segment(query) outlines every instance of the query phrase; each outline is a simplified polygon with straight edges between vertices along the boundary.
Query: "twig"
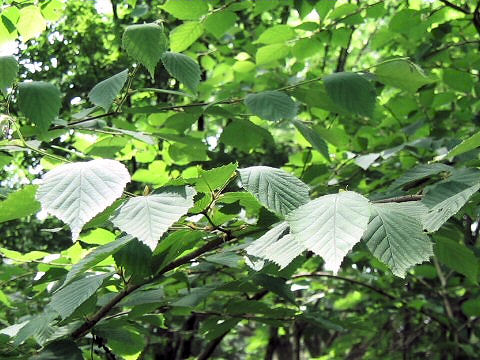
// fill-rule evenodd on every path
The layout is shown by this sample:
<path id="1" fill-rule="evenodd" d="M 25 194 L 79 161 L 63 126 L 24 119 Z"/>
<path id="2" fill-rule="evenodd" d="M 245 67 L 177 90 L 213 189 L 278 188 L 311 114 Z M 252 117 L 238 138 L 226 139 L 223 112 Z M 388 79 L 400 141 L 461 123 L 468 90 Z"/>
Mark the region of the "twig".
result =
<path id="1" fill-rule="evenodd" d="M 441 2 L 446 5 L 446 6 L 454 9 L 463 13 L 467 15 L 471 14 L 470 10 L 467 8 L 463 8 L 447 0 L 438 0 Z"/>
<path id="2" fill-rule="evenodd" d="M 424 195 L 404 195 L 406 196 L 401 196 L 389 198 L 373 201 L 371 202 L 374 203 L 400 203 L 405 202 L 418 201 L 422 200 L 423 196 Z"/>

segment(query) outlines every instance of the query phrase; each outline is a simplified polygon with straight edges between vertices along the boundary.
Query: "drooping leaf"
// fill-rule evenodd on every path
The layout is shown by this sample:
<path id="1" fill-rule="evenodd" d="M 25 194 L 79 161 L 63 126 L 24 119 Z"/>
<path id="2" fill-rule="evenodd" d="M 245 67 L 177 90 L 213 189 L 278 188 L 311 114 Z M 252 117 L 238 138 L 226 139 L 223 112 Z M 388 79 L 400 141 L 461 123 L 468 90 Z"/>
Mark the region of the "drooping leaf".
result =
<path id="1" fill-rule="evenodd" d="M 309 127 L 302 122 L 294 119 L 293 123 L 297 129 L 308 142 L 318 151 L 323 155 L 326 160 L 330 161 L 330 157 L 327 144 L 323 138 L 313 129 Z"/>
<path id="2" fill-rule="evenodd" d="M 61 97 L 60 92 L 54 85 L 41 81 L 35 81 L 31 82 L 22 82 L 19 86 L 18 101 L 19 107 L 23 114 L 37 126 L 41 132 L 46 131 L 54 119 L 58 116 L 61 105 Z"/>
<path id="3" fill-rule="evenodd" d="M 323 258 L 325 262 L 325 268 L 334 272 L 338 272 L 342 261 L 345 256 L 361 238 L 367 227 L 370 213 L 368 200 L 360 194 L 348 191 L 320 197 L 307 203 L 291 213 L 287 217 L 291 232 L 297 241 Z"/>
<path id="4" fill-rule="evenodd" d="M 74 281 L 54 293 L 49 304 L 60 316 L 64 319 L 71 315 L 78 307 L 93 295 L 102 284 L 104 280 L 112 275 L 111 273 L 101 273 L 103 274 L 87 276 Z"/>
<path id="5" fill-rule="evenodd" d="M 169 39 L 170 37 L 170 47 L 171 51 L 176 52 L 181 52 L 187 49 L 203 34 L 204 28 L 203 24 L 199 22 L 192 21 L 190 22 L 186 22 L 178 26 L 170 32 Z"/>
<path id="6" fill-rule="evenodd" d="M 423 232 L 422 223 L 416 218 L 412 216 L 402 208 L 401 204 L 390 203 L 386 204 L 371 204 L 371 215 L 367 230 L 363 237 L 372 254 L 389 267 L 396 276 L 405 277 L 406 271 L 411 267 L 424 261 L 428 261 L 429 257 L 433 255 L 433 249 L 432 244 L 428 236 Z"/>
<path id="7" fill-rule="evenodd" d="M 370 117 L 372 116 L 375 105 L 376 97 L 375 89 L 370 82 L 360 75 L 356 73 L 346 72 L 340 72 L 338 73 L 330 74 L 323 79 L 326 91 L 332 101 L 339 106 L 352 113 Z"/>
<path id="8" fill-rule="evenodd" d="M 6 200 L 0 201 L 0 223 L 11 220 L 20 218 L 34 214 L 39 211 L 41 207 L 39 202 L 35 198 L 35 194 L 38 186 L 31 185 L 27 185 L 20 190 L 9 194 Z"/>
<path id="9" fill-rule="evenodd" d="M 230 11 L 219 11 L 221 12 L 216 12 L 208 16 L 204 22 L 204 24 L 206 31 L 214 35 L 218 40 L 231 28 L 235 25 L 237 18 L 234 12 Z"/>
<path id="10" fill-rule="evenodd" d="M 190 57 L 183 54 L 170 52 L 165 52 L 161 58 L 162 62 L 169 74 L 187 86 L 192 92 L 196 93 L 199 82 L 200 82 L 201 72 L 199 65 L 192 59 Z"/>
<path id="11" fill-rule="evenodd" d="M 478 283 L 478 278 L 479 262 L 473 251 L 466 247 L 466 246 L 448 238 L 442 237 L 437 237 L 435 243 L 434 252 L 440 262 L 459 273 L 464 275 L 474 283 Z"/>
<path id="12" fill-rule="evenodd" d="M 199 174 L 198 178 L 196 182 L 196 189 L 203 192 L 210 192 L 221 189 L 226 185 L 235 174 L 237 167 L 237 163 L 231 163 L 226 165 L 218 167 L 208 170 L 199 169 Z"/>
<path id="13" fill-rule="evenodd" d="M 200 17 L 208 12 L 208 3 L 205 1 L 178 0 L 177 0 L 168 0 L 161 8 L 169 13 L 178 19 L 183 20 L 198 20 Z"/>
<path id="14" fill-rule="evenodd" d="M 417 65 L 405 59 L 399 59 L 394 61 L 390 61 L 376 66 L 375 73 L 379 81 L 385 84 L 393 86 L 409 92 L 416 92 L 421 87 L 432 82 L 432 80 L 426 76 L 422 69 Z"/>
<path id="15" fill-rule="evenodd" d="M 454 169 L 447 165 L 439 163 L 434 163 L 430 164 L 422 164 L 418 165 L 411 169 L 406 172 L 401 176 L 394 181 L 391 186 L 392 189 L 396 188 L 400 188 L 412 182 L 423 179 L 442 172 L 450 172 Z"/>
<path id="16" fill-rule="evenodd" d="M 125 166 L 117 161 L 106 159 L 87 161 L 61 165 L 45 174 L 36 196 L 42 205 L 43 209 L 67 223 L 71 229 L 73 242 L 77 239 L 82 228 L 87 222 L 114 202 L 122 193 L 125 186 L 130 180 L 130 176 Z"/>
<path id="17" fill-rule="evenodd" d="M 282 25 L 276 25 L 264 31 L 259 37 L 256 41 L 257 43 L 268 44 L 282 43 L 292 39 L 296 36 L 295 32 L 290 26 L 281 24 Z"/>
<path id="18" fill-rule="evenodd" d="M 295 305 L 295 297 L 289 286 L 286 283 L 285 279 L 279 278 L 264 274 L 258 273 L 252 277 L 252 281 L 257 284 L 285 299 Z"/>
<path id="19" fill-rule="evenodd" d="M 152 251 L 148 246 L 136 239 L 132 240 L 127 245 L 123 247 L 113 255 L 116 265 L 123 268 L 125 276 L 132 276 L 134 280 L 142 278 L 151 274 L 152 270 Z"/>
<path id="20" fill-rule="evenodd" d="M 125 70 L 95 85 L 89 93 L 88 96 L 89 100 L 95 105 L 102 107 L 106 111 L 108 111 L 113 102 L 118 95 L 127 80 L 128 76 L 128 69 Z"/>
<path id="21" fill-rule="evenodd" d="M 39 7 L 35 6 L 27 6 L 20 9 L 20 17 L 16 26 L 19 33 L 22 37 L 22 40 L 25 42 L 39 35 L 45 30 L 46 26 L 46 22 L 41 12 Z"/>
<path id="22" fill-rule="evenodd" d="M 0 56 L 0 89 L 5 96 L 7 93 L 7 88 L 10 88 L 13 84 L 16 78 L 18 73 L 19 67 L 17 60 L 12 56 Z"/>
<path id="23" fill-rule="evenodd" d="M 429 209 L 427 216 L 424 223 L 424 228 L 430 232 L 435 232 L 452 216 L 456 214 L 466 203 L 470 197 L 480 189 L 480 183 L 470 186 L 464 183 L 449 181 L 450 182 L 440 183 L 428 189 L 422 201 Z"/>
<path id="24" fill-rule="evenodd" d="M 130 25 L 125 29 L 122 40 L 122 47 L 126 50 L 127 54 L 145 66 L 148 70 L 153 79 L 154 76 L 155 68 L 161 57 L 167 48 L 167 39 L 163 31 L 162 27 L 153 23 L 148 24 Z"/>
<path id="25" fill-rule="evenodd" d="M 467 139 L 466 139 L 449 151 L 447 155 L 448 158 L 452 158 L 456 156 L 460 155 L 471 150 L 475 149 L 480 146 L 480 132 L 478 132 Z"/>
<path id="26" fill-rule="evenodd" d="M 57 340 L 48 344 L 38 355 L 31 357 L 31 360 L 61 360 L 65 359 L 76 360 L 84 360 L 84 358 L 81 351 L 75 343 L 74 341 L 70 340 L 63 339 L 61 340 Z"/>
<path id="27" fill-rule="evenodd" d="M 293 175 L 279 169 L 263 166 L 256 166 L 238 170 L 240 174 L 241 180 L 244 188 L 251 193 L 267 208 L 281 215 L 285 215 L 309 201 L 309 187 Z"/>
<path id="28" fill-rule="evenodd" d="M 362 155 L 355 158 L 355 163 L 363 169 L 366 170 L 380 157 L 380 153 L 372 153 L 370 154 Z"/>
<path id="29" fill-rule="evenodd" d="M 261 65 L 268 64 L 272 62 L 278 60 L 283 59 L 290 53 L 290 49 L 287 45 L 279 43 L 281 44 L 273 44 L 260 47 L 257 51 L 255 56 L 255 60 L 257 65 Z"/>
<path id="30" fill-rule="evenodd" d="M 132 236 L 125 236 L 120 238 L 115 241 L 109 243 L 98 247 L 91 252 L 87 255 L 80 261 L 73 265 L 72 269 L 68 272 L 62 287 L 66 286 L 70 283 L 79 275 L 90 269 L 94 266 L 99 263 L 105 259 L 109 256 L 114 254 L 129 242 L 132 240 Z"/>
<path id="31" fill-rule="evenodd" d="M 276 121 L 284 119 L 290 119 L 296 116 L 297 108 L 295 102 L 285 93 L 278 91 L 267 91 L 248 95 L 245 97 L 245 104 L 252 113 L 267 120 Z"/>
<path id="32" fill-rule="evenodd" d="M 190 187 L 186 187 L 181 189 L 166 189 L 160 193 L 151 195 L 134 197 L 128 200 L 120 209 L 118 214 L 113 220 L 114 225 L 118 227 L 123 231 L 137 238 L 153 250 L 155 249 L 162 234 L 166 232 L 171 225 L 181 218 L 193 205 L 193 198 L 196 193 L 194 189 Z"/>

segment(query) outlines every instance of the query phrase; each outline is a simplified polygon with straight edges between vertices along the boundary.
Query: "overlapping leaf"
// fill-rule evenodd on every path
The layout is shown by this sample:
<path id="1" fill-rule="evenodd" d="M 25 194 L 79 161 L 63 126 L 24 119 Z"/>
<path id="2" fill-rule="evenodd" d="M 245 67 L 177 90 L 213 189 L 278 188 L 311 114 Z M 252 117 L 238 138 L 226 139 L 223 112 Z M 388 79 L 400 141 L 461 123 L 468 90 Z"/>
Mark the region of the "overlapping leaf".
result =
<path id="1" fill-rule="evenodd" d="M 161 58 L 162 62 L 169 74 L 187 86 L 191 91 L 196 92 L 199 82 L 200 82 L 201 72 L 199 65 L 192 59 L 188 56 L 183 54 L 170 52 L 165 52 Z"/>
<path id="2" fill-rule="evenodd" d="M 246 95 L 245 104 L 252 113 L 267 120 L 276 121 L 284 119 L 290 119 L 296 116 L 297 108 L 295 102 L 285 93 L 278 91 L 266 91 L 258 93 Z"/>
<path id="3" fill-rule="evenodd" d="M 90 101 L 94 104 L 101 107 L 106 111 L 108 111 L 110 107 L 124 85 L 127 80 L 128 76 L 128 69 L 125 70 L 95 85 L 89 93 L 88 96 Z"/>
<path id="4" fill-rule="evenodd" d="M 7 88 L 11 87 L 18 73 L 19 67 L 17 60 L 12 56 L 0 56 L 0 90 L 5 96 Z"/>

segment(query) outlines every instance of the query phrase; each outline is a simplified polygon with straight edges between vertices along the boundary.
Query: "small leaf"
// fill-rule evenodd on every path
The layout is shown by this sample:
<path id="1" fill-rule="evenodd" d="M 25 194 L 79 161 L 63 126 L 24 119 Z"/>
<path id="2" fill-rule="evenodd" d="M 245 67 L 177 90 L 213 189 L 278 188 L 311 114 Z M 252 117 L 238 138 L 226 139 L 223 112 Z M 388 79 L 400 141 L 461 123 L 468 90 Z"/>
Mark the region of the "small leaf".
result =
<path id="1" fill-rule="evenodd" d="M 160 59 L 162 54 L 167 50 L 167 40 L 164 34 L 162 27 L 153 23 L 147 24 L 131 25 L 126 28 L 123 35 L 122 44 L 128 55 L 138 61 L 146 67 L 153 79 L 155 71 L 155 68 Z"/>
<path id="2" fill-rule="evenodd" d="M 34 214 L 41 209 L 40 203 L 35 199 L 35 194 L 38 186 L 31 185 L 27 185 L 20 190 L 9 194 L 6 200 L 0 202 L 0 223 L 11 220 L 20 218 Z"/>
<path id="3" fill-rule="evenodd" d="M 385 84 L 393 86 L 409 92 L 416 92 L 421 87 L 434 81 L 427 77 L 419 66 L 405 59 L 399 59 L 394 61 L 390 61 L 383 64 L 379 64 L 375 69 L 375 73 L 379 81 Z"/>
<path id="4" fill-rule="evenodd" d="M 204 22 L 205 28 L 206 30 L 218 39 L 220 39 L 228 30 L 234 26 L 237 20 L 237 17 L 234 12 L 230 11 L 220 11 L 209 15 Z"/>
<path id="5" fill-rule="evenodd" d="M 282 215 L 285 215 L 309 201 L 309 187 L 296 177 L 282 170 L 264 166 L 256 166 L 238 170 L 240 174 L 241 180 L 244 188 L 251 193 L 267 208 Z"/>
<path id="6" fill-rule="evenodd" d="M 81 351 L 73 341 L 63 339 L 65 340 L 58 340 L 50 343 L 37 355 L 32 356 L 30 360 L 63 360 L 68 358 L 70 360 L 84 360 L 84 358 Z"/>
<path id="7" fill-rule="evenodd" d="M 170 33 L 170 45 L 171 51 L 176 52 L 181 52 L 187 49 L 203 34 L 204 28 L 202 23 L 191 21 L 193 22 L 186 22 L 179 26 L 173 29 Z"/>
<path id="8" fill-rule="evenodd" d="M 346 255 L 361 238 L 367 228 L 370 212 L 368 199 L 359 194 L 348 190 L 337 194 L 332 194 L 320 197 L 307 203 L 291 213 L 287 217 L 291 232 L 296 239 L 308 249 L 321 256 L 325 261 L 325 268 L 337 273 L 343 259 Z"/>
<path id="9" fill-rule="evenodd" d="M 120 209 L 118 214 L 113 220 L 114 225 L 129 234 L 137 238 L 153 250 L 155 249 L 161 236 L 193 206 L 193 197 L 196 193 L 194 189 L 190 187 L 186 187 L 181 189 L 166 189 L 159 194 L 144 196 L 139 196 L 129 199 Z"/>
<path id="10" fill-rule="evenodd" d="M 355 164 L 362 168 L 363 170 L 367 170 L 380 156 L 380 154 L 378 153 L 372 153 L 370 154 L 362 155 L 355 158 Z"/>
<path id="11" fill-rule="evenodd" d="M 19 86 L 18 102 L 20 110 L 39 128 L 41 132 L 46 131 L 54 119 L 58 116 L 61 105 L 61 95 L 59 90 L 54 85 L 41 81 L 35 81 L 33 82 L 22 82 Z"/>
<path id="12" fill-rule="evenodd" d="M 474 283 L 478 283 L 478 278 L 479 262 L 473 251 L 462 244 L 450 239 L 442 237 L 438 237 L 434 248 L 435 254 L 440 262 L 459 273 L 464 275 Z"/>
<path id="13" fill-rule="evenodd" d="M 324 78 L 324 83 L 327 94 L 334 103 L 352 113 L 370 117 L 372 116 L 375 105 L 376 97 L 375 89 L 370 82 L 360 75 L 356 73 L 346 72 L 340 72 L 329 75 Z"/>
<path id="14" fill-rule="evenodd" d="M 277 241 L 284 235 L 288 228 L 288 223 L 284 221 L 278 224 L 263 235 L 259 238 L 251 243 L 250 245 L 245 248 L 246 253 L 249 255 L 264 259 L 267 257 L 267 248 L 273 244 Z"/>
<path id="15" fill-rule="evenodd" d="M 264 44 L 269 44 L 282 43 L 292 39 L 296 36 L 295 32 L 290 26 L 286 25 L 276 25 L 266 30 L 261 34 L 256 42 Z"/>
<path id="16" fill-rule="evenodd" d="M 108 111 L 110 107 L 124 85 L 127 80 L 128 76 L 128 69 L 127 69 L 95 85 L 89 93 L 88 96 L 89 100 L 95 105 L 102 107 L 106 111 Z"/>
<path id="17" fill-rule="evenodd" d="M 169 13 L 178 19 L 183 20 L 196 20 L 208 12 L 208 3 L 205 1 L 178 0 L 168 0 L 161 8 Z"/>
<path id="18" fill-rule="evenodd" d="M 405 277 L 406 271 L 414 265 L 427 261 L 433 254 L 432 244 L 428 237 L 423 231 L 421 222 L 403 209 L 401 204 L 371 204 L 371 215 L 367 230 L 363 237 L 373 255 L 388 266 L 394 274 L 400 277 Z"/>
<path id="19" fill-rule="evenodd" d="M 438 174 L 442 172 L 451 172 L 455 169 L 445 164 L 437 163 L 430 164 L 420 164 L 409 170 L 404 174 L 398 178 L 392 183 L 391 187 L 392 189 L 404 187 L 406 185 L 412 182 L 419 180 Z"/>
<path id="20" fill-rule="evenodd" d="M 5 96 L 7 93 L 7 88 L 10 88 L 13 84 L 16 78 L 18 73 L 19 67 L 17 60 L 12 56 L 0 56 L 0 89 Z"/>
<path id="21" fill-rule="evenodd" d="M 308 142 L 318 151 L 323 155 L 326 160 L 331 161 L 329 155 L 328 146 L 324 139 L 313 129 L 309 127 L 302 122 L 294 119 L 293 123 L 297 129 Z"/>
<path id="22" fill-rule="evenodd" d="M 254 114 L 267 120 L 276 121 L 284 119 L 290 119 L 296 116 L 297 109 L 296 104 L 291 98 L 291 97 L 284 93 L 279 91 L 266 91 L 259 93 L 251 94 L 247 95 L 244 102 L 248 109 Z"/>
<path id="23" fill-rule="evenodd" d="M 89 220 L 112 204 L 114 200 L 121 196 L 125 186 L 130 180 L 130 176 L 125 166 L 117 161 L 106 159 L 87 161 L 61 165 L 46 173 L 40 186 L 37 191 L 37 198 L 42 205 L 43 209 L 57 217 L 69 225 L 72 231 L 72 241 L 77 239 L 82 228 Z"/>
<path id="24" fill-rule="evenodd" d="M 201 77 L 201 73 L 200 66 L 194 60 L 187 56 L 183 54 L 176 53 L 170 52 L 165 52 L 161 58 L 162 62 L 169 74 L 187 86 L 191 90 L 195 93 L 197 89 Z"/>
<path id="25" fill-rule="evenodd" d="M 267 64 L 271 62 L 285 58 L 289 53 L 290 49 L 287 45 L 283 44 L 270 44 L 272 45 L 267 45 L 259 48 L 256 53 L 255 57 L 257 65 Z"/>
<path id="26" fill-rule="evenodd" d="M 463 141 L 448 152 L 447 157 L 451 159 L 452 158 L 456 156 L 460 155 L 471 150 L 475 149 L 480 146 L 480 132 L 477 132 L 477 133 L 467 139 Z"/>

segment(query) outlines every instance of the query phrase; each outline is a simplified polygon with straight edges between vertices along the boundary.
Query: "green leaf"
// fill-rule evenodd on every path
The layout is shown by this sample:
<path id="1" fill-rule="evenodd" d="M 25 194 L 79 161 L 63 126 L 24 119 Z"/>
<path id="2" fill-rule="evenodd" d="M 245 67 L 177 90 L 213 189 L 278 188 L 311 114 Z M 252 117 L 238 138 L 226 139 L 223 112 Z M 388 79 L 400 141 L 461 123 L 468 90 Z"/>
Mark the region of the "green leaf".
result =
<path id="1" fill-rule="evenodd" d="M 270 44 L 272 45 L 267 45 L 259 48 L 256 53 L 255 57 L 257 65 L 267 64 L 276 60 L 279 60 L 284 58 L 288 55 L 290 51 L 289 47 L 283 44 Z"/>
<path id="2" fill-rule="evenodd" d="M 437 237 L 434 249 L 435 254 L 440 262 L 457 272 L 464 275 L 474 283 L 478 282 L 478 277 L 479 263 L 473 251 L 468 248 L 464 245 L 450 239 L 442 237 Z"/>
<path id="3" fill-rule="evenodd" d="M 32 356 L 30 360 L 63 360 L 68 358 L 70 360 L 84 360 L 81 350 L 77 346 L 73 340 L 64 340 L 55 341 L 49 344 L 37 355 Z"/>
<path id="4" fill-rule="evenodd" d="M 384 84 L 393 86 L 409 92 L 416 92 L 421 87 L 434 81 L 427 77 L 419 66 L 405 59 L 398 59 L 398 60 L 386 62 L 375 67 L 375 74 L 380 82 L 384 83 Z"/>
<path id="5" fill-rule="evenodd" d="M 35 198 L 35 194 L 38 186 L 31 185 L 27 185 L 20 190 L 9 194 L 6 200 L 0 202 L 0 223 L 15 219 L 21 218 L 27 216 L 37 213 L 41 208 L 40 204 Z"/>
<path id="6" fill-rule="evenodd" d="M 168 0 L 161 8 L 169 13 L 178 19 L 183 20 L 198 20 L 200 17 L 208 12 L 208 3 L 205 1 L 178 0 L 177 0 Z"/>
<path id="7" fill-rule="evenodd" d="M 281 215 L 285 215 L 309 201 L 309 187 L 296 177 L 282 170 L 264 166 L 255 166 L 239 170 L 243 188 L 251 193 L 267 208 Z"/>
<path id="8" fill-rule="evenodd" d="M 132 325 L 124 319 L 110 319 L 112 320 L 102 322 L 95 327 L 95 332 L 107 341 L 109 346 L 114 354 L 123 355 L 122 358 L 127 358 L 132 359 L 138 358 L 138 354 L 145 348 L 147 340 L 144 333 L 140 331 L 140 328 Z"/>
<path id="9" fill-rule="evenodd" d="M 54 85 L 41 81 L 35 81 L 33 82 L 23 82 L 19 85 L 18 102 L 20 110 L 38 127 L 41 132 L 45 132 L 53 121 L 58 116 L 61 105 L 61 95 L 59 90 Z"/>
<path id="10" fill-rule="evenodd" d="M 153 79 L 154 76 L 155 68 L 160 59 L 162 54 L 167 50 L 167 40 L 164 34 L 162 27 L 153 23 L 149 24 L 141 24 L 128 26 L 123 33 L 122 44 L 128 55 L 138 61 L 146 67 Z"/>
<path id="11" fill-rule="evenodd" d="M 125 84 L 127 80 L 128 76 L 128 69 L 125 70 L 95 85 L 89 93 L 88 96 L 89 100 L 95 105 L 102 107 L 106 111 L 108 111 L 113 102 Z"/>
<path id="12" fill-rule="evenodd" d="M 263 92 L 257 93 L 247 95 L 244 102 L 248 109 L 250 111 L 254 114 L 267 120 L 276 121 L 284 119 L 290 119 L 296 116 L 297 110 L 296 104 L 291 98 L 291 97 L 284 93 L 279 91 L 267 91 Z"/>
<path id="13" fill-rule="evenodd" d="M 64 319 L 71 315 L 78 307 L 93 295 L 102 284 L 104 280 L 112 275 L 111 273 L 106 273 L 102 274 L 88 276 L 74 281 L 54 293 L 49 304 L 60 316 Z"/>
<path id="14" fill-rule="evenodd" d="M 291 234 L 287 234 L 269 246 L 266 250 L 266 254 L 265 258 L 279 265 L 280 269 L 282 269 L 289 265 L 293 260 L 306 250 L 306 247 Z"/>
<path id="15" fill-rule="evenodd" d="M 370 154 L 362 155 L 355 158 L 355 164 L 356 164 L 363 169 L 366 170 L 380 157 L 380 153 L 372 153 Z"/>
<path id="16" fill-rule="evenodd" d="M 463 141 L 448 152 L 447 157 L 450 158 L 460 155 L 471 150 L 475 149 L 480 146 L 480 132 L 477 132 L 477 133 L 467 139 Z"/>
<path id="17" fill-rule="evenodd" d="M 77 263 L 73 265 L 72 269 L 68 272 L 64 282 L 61 287 L 62 288 L 66 286 L 70 283 L 81 274 L 90 269 L 105 259 L 109 256 L 114 254 L 132 240 L 132 236 L 123 236 L 117 240 L 96 248 Z"/>
<path id="18" fill-rule="evenodd" d="M 192 59 L 188 56 L 182 54 L 170 52 L 165 52 L 161 58 L 162 62 L 169 74 L 184 84 L 192 91 L 196 93 L 198 85 L 200 81 L 201 75 L 201 70 L 199 65 Z"/>
<path id="19" fill-rule="evenodd" d="M 172 306 L 185 307 L 194 307 L 198 305 L 211 293 L 215 290 L 216 286 L 206 286 L 202 287 L 198 287 L 193 289 L 187 294 L 171 304 Z"/>
<path id="20" fill-rule="evenodd" d="M 330 157 L 327 144 L 323 138 L 313 129 L 309 127 L 302 122 L 294 119 L 293 123 L 297 129 L 308 142 L 318 151 L 324 156 L 324 158 L 330 162 Z"/>
<path id="21" fill-rule="evenodd" d="M 237 167 L 237 163 L 231 163 L 226 165 L 218 167 L 208 170 L 199 169 L 199 175 L 196 184 L 196 188 L 198 191 L 209 192 L 221 189 L 223 189 L 230 180 L 235 174 Z"/>
<path id="22" fill-rule="evenodd" d="M 268 247 L 278 241 L 287 231 L 289 227 L 287 222 L 283 221 L 272 228 L 259 238 L 251 243 L 250 245 L 245 248 L 246 253 L 249 255 L 264 259 L 268 258 L 267 257 L 267 251 Z"/>
<path id="23" fill-rule="evenodd" d="M 0 56 L 0 89 L 5 96 L 7 93 L 7 88 L 10 88 L 13 84 L 16 78 L 18 73 L 19 67 L 17 60 L 12 56 Z"/>
<path id="24" fill-rule="evenodd" d="M 181 52 L 187 49 L 202 35 L 204 31 L 204 27 L 202 23 L 191 21 L 193 22 L 186 22 L 172 30 L 169 35 L 170 39 L 170 47 L 171 51 L 176 52 Z"/>
<path id="25" fill-rule="evenodd" d="M 117 161 L 106 159 L 87 161 L 61 165 L 46 173 L 36 195 L 44 210 L 68 224 L 71 229 L 73 242 L 77 239 L 82 228 L 89 220 L 112 204 L 116 199 L 122 195 L 124 187 L 130 180 L 130 176 L 125 166 Z"/>
<path id="26" fill-rule="evenodd" d="M 55 330 L 51 325 L 51 323 L 58 315 L 54 312 L 50 311 L 46 311 L 37 315 L 32 318 L 20 329 L 15 337 L 14 346 L 18 346 L 19 345 L 29 338 L 33 336 L 40 345 L 44 345 L 45 342 L 54 334 Z"/>
<path id="27" fill-rule="evenodd" d="M 27 6 L 20 9 L 20 17 L 16 26 L 19 33 L 22 37 L 23 42 L 25 42 L 40 35 L 46 28 L 46 22 L 42 15 L 39 7 L 35 6 Z"/>
<path id="28" fill-rule="evenodd" d="M 282 43 L 295 38 L 296 34 L 294 30 L 290 26 L 286 25 L 276 25 L 270 28 L 269 28 L 262 33 L 259 37 L 256 43 L 269 44 Z"/>
<path id="29" fill-rule="evenodd" d="M 291 290 L 290 291 L 290 286 L 286 284 L 286 280 L 264 274 L 257 273 L 252 278 L 253 282 L 276 294 L 281 297 L 295 305 L 295 297 Z"/>
<path id="30" fill-rule="evenodd" d="M 204 22 L 205 30 L 214 35 L 219 40 L 228 30 L 234 26 L 237 20 L 237 16 L 233 12 L 229 11 L 219 11 L 221 12 L 216 12 L 208 16 Z"/>
<path id="31" fill-rule="evenodd" d="M 359 194 L 348 190 L 337 194 L 332 194 L 320 197 L 307 203 L 291 213 L 287 217 L 291 233 L 300 243 L 323 258 L 325 262 L 325 269 L 330 270 L 337 274 L 343 259 L 349 251 L 359 241 L 367 228 L 370 212 L 368 199 Z"/>
<path id="32" fill-rule="evenodd" d="M 422 224 L 417 218 L 410 216 L 400 204 L 391 203 L 393 204 L 371 204 L 371 215 L 367 230 L 363 237 L 373 255 L 388 266 L 394 274 L 400 277 L 405 277 L 406 272 L 410 267 L 428 260 L 433 254 L 432 244 L 428 237 L 423 231 Z"/>
<path id="33" fill-rule="evenodd" d="M 113 255 L 117 267 L 123 267 L 125 276 L 132 276 L 136 280 L 152 274 L 152 252 L 150 248 L 136 239 L 134 239 Z"/>
<path id="34" fill-rule="evenodd" d="M 424 228 L 430 232 L 435 232 L 452 216 L 456 214 L 466 203 L 470 197 L 480 189 L 480 183 L 473 186 L 469 186 L 463 183 L 452 181 L 448 181 L 450 182 L 440 183 L 429 188 L 422 201 L 429 209 L 427 216 L 424 223 Z"/>
<path id="35" fill-rule="evenodd" d="M 160 193 L 146 196 L 139 196 L 129 199 L 120 209 L 118 213 L 113 220 L 114 225 L 129 234 L 137 238 L 153 250 L 155 249 L 161 236 L 193 206 L 193 198 L 196 193 L 194 189 L 189 187 L 178 189 L 171 189 L 167 188 Z"/>
<path id="36" fill-rule="evenodd" d="M 360 75 L 356 73 L 346 72 L 339 72 L 327 76 L 323 79 L 326 91 L 332 101 L 339 106 L 352 113 L 370 117 L 372 116 L 375 105 L 376 97 L 375 89 L 370 82 Z"/>
<path id="37" fill-rule="evenodd" d="M 479 317 L 480 315 L 480 298 L 476 297 L 478 298 L 475 298 L 469 299 L 462 303 L 461 307 L 462 311 L 466 316 L 475 317 Z"/>
<path id="38" fill-rule="evenodd" d="M 454 90 L 467 93 L 470 93 L 474 84 L 473 80 L 470 74 L 466 71 L 462 71 L 454 69 L 443 69 L 443 80 L 448 86 Z"/>
<path id="39" fill-rule="evenodd" d="M 239 149 L 240 151 L 247 152 L 268 142 L 273 143 L 272 135 L 264 128 L 255 124 L 248 120 L 242 119 L 238 119 L 232 121 L 224 128 L 220 137 L 220 142 L 226 145 Z M 238 134 L 248 134 L 248 137 L 239 137 Z"/>
<path id="40" fill-rule="evenodd" d="M 391 186 L 392 189 L 404 187 L 406 185 L 412 182 L 419 180 L 438 174 L 442 172 L 452 172 L 453 168 L 447 165 L 439 163 L 433 163 L 431 164 L 420 164 L 409 170 L 401 176 L 394 181 Z"/>

